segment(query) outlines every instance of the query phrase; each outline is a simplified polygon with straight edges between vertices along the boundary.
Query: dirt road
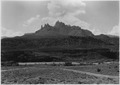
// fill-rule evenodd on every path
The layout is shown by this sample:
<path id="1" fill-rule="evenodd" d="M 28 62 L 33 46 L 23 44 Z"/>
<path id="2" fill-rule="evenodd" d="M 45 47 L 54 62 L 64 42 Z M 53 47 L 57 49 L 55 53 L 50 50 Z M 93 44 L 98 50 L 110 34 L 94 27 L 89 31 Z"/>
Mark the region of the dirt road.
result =
<path id="1" fill-rule="evenodd" d="M 106 75 L 98 74 L 87 72 L 80 71 L 71 69 L 61 69 L 63 70 L 70 71 L 74 72 L 79 73 L 90 75 L 97 76 L 98 77 L 102 77 L 113 78 L 117 78 L 118 79 L 120 77 L 116 76 L 112 76 Z"/>

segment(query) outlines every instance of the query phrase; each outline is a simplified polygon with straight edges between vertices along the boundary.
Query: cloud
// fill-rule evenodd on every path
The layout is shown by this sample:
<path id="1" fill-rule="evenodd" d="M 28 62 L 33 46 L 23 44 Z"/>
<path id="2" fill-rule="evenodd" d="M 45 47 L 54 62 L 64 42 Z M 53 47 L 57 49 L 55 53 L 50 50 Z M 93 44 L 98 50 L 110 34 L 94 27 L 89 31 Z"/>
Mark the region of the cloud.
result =
<path id="1" fill-rule="evenodd" d="M 36 15 L 35 17 L 31 17 L 31 18 L 24 22 L 23 26 L 28 26 L 29 25 L 40 18 L 40 15 Z"/>
<path id="2" fill-rule="evenodd" d="M 59 20 L 67 24 L 80 26 L 81 27 L 84 29 L 89 29 L 89 24 L 84 21 L 83 21 L 78 18 L 77 19 L 77 15 L 83 14 L 85 13 L 85 9 L 84 9 L 86 5 L 86 4 L 81 1 L 83 0 L 50 0 L 50 1 L 47 6 L 49 12 L 49 16 L 47 17 L 42 18 L 41 22 L 42 24 L 49 23 L 50 25 L 54 25 L 57 20 Z"/>
<path id="3" fill-rule="evenodd" d="M 116 35 L 119 36 L 119 32 L 120 30 L 118 25 L 117 25 L 113 27 L 112 30 L 107 33 L 108 34 L 112 35 Z"/>
<path id="4" fill-rule="evenodd" d="M 37 26 L 39 29 L 40 25 L 45 25 L 43 24 L 49 23 L 50 25 L 54 25 L 56 21 L 60 20 L 61 21 L 67 24 L 73 25 L 77 25 L 82 27 L 84 30 L 84 28 L 87 29 L 89 25 L 89 24 L 77 18 L 77 15 L 82 14 L 86 13 L 85 12 L 84 7 L 87 5 L 80 0 L 49 0 L 51 1 L 47 4 L 48 12 L 49 12 L 48 16 L 40 18 L 39 14 L 38 16 L 37 14 L 36 16 L 31 18 L 24 22 L 23 26 L 26 28 L 33 29 L 35 29 L 31 31 L 34 31 L 36 29 L 37 31 Z"/>
<path id="5" fill-rule="evenodd" d="M 74 16 L 70 15 L 64 15 L 66 16 L 56 17 L 58 18 L 52 17 L 48 17 L 42 18 L 41 23 L 44 24 L 48 23 L 53 26 L 55 23 L 55 22 L 59 20 L 60 21 L 64 22 L 65 24 L 72 25 L 80 26 L 82 29 L 89 29 L 90 24 L 87 23 L 81 20 Z"/>
<path id="6" fill-rule="evenodd" d="M 63 16 L 67 14 L 76 15 L 78 15 L 82 13 L 86 13 L 85 12 L 84 8 L 86 4 L 84 3 L 80 0 L 51 0 L 50 3 L 49 2 L 47 7 L 49 11 L 50 16 L 54 16 L 58 17 L 59 16 Z"/>
<path id="7" fill-rule="evenodd" d="M 93 29 L 90 28 L 91 25 L 88 23 L 79 19 L 77 16 L 81 14 L 85 14 L 86 13 L 84 7 L 85 9 L 86 4 L 84 3 L 80 0 L 50 0 L 50 1 L 47 5 L 49 15 L 45 17 L 39 18 L 41 16 L 36 15 L 36 17 L 33 17 L 28 20 L 27 21 L 25 25 L 27 25 L 27 28 L 32 29 L 33 33 L 36 30 L 40 29 L 41 25 L 43 25 L 47 23 L 48 23 L 53 26 L 55 23 L 55 22 L 59 20 L 60 21 L 64 22 L 66 24 L 79 26 L 83 29 L 86 29 L 91 31 L 96 34 L 99 34 L 100 33 L 99 30 Z"/>
<path id="8" fill-rule="evenodd" d="M 20 36 L 24 34 L 21 32 L 16 32 L 6 28 L 2 28 L 1 31 L 1 36 L 12 37 L 16 36 Z"/>
<path id="9" fill-rule="evenodd" d="M 99 35 L 102 34 L 100 30 L 98 29 L 92 28 L 94 29 L 89 30 L 95 35 Z"/>

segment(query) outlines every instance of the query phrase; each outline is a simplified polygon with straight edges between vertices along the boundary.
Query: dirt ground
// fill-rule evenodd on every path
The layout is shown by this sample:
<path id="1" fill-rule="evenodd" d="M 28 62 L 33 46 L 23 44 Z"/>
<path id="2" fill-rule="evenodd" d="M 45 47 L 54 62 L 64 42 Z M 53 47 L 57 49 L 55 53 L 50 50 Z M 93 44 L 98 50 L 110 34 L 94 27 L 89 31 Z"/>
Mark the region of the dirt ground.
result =
<path id="1" fill-rule="evenodd" d="M 80 70 L 80 71 L 91 72 L 91 73 L 96 73 L 96 74 L 111 75 L 111 76 L 119 76 L 119 63 L 110 63 L 110 64 L 88 65 L 88 66 L 71 66 L 71 67 L 67 67 L 68 69 Z M 98 69 L 100 69 L 98 70 Z M 99 70 L 101 70 L 99 71 Z"/>
<path id="2" fill-rule="evenodd" d="M 117 63 L 113 63 L 115 64 L 103 64 L 99 65 L 81 66 L 50 66 L 46 65 L 28 66 L 22 66 L 6 67 L 2 67 L 1 74 L 1 83 L 4 84 L 118 84 L 119 82 L 119 64 Z M 98 69 L 101 69 L 99 72 Z"/>

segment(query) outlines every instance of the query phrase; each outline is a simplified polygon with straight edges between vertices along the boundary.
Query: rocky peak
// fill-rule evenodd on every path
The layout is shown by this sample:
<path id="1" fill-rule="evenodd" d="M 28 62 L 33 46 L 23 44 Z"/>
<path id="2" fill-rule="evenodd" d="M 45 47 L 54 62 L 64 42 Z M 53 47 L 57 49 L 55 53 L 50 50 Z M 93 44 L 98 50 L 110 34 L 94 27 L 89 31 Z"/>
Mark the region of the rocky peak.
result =
<path id="1" fill-rule="evenodd" d="M 63 22 L 57 21 L 54 26 L 55 27 L 62 27 L 66 25 L 63 23 Z"/>
<path id="2" fill-rule="evenodd" d="M 80 30 L 82 28 L 78 26 L 72 26 L 71 28 L 76 30 Z"/>
<path id="3" fill-rule="evenodd" d="M 54 27 L 50 26 L 48 23 L 43 26 L 41 24 L 41 30 L 49 30 L 53 28 Z"/>
<path id="4" fill-rule="evenodd" d="M 45 26 L 41 25 L 41 29 L 40 29 L 34 33 L 41 33 L 43 31 L 48 31 L 52 29 L 54 27 L 50 26 L 47 22 L 47 24 L 43 25 Z"/>
<path id="5" fill-rule="evenodd" d="M 43 26 L 45 27 L 51 27 L 48 23 Z"/>
<path id="6" fill-rule="evenodd" d="M 63 22 L 57 21 L 54 26 L 50 26 L 49 24 L 45 24 L 43 27 L 41 24 L 41 29 L 37 31 L 36 30 L 36 34 L 43 35 L 50 35 L 51 36 L 56 34 L 57 35 L 58 34 L 63 35 L 67 35 L 70 36 L 68 35 L 73 36 L 83 36 L 81 37 L 86 36 L 93 36 L 92 32 L 88 30 L 81 29 L 81 27 L 77 26 L 75 26 L 65 25 Z"/>

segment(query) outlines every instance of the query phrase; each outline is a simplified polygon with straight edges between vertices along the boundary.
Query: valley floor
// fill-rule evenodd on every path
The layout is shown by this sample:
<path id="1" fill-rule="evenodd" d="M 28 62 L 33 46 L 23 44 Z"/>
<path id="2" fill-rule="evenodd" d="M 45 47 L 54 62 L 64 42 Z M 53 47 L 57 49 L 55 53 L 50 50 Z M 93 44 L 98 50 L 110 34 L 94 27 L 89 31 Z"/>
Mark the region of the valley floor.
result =
<path id="1" fill-rule="evenodd" d="M 118 84 L 119 82 L 119 63 L 113 63 L 111 64 L 105 64 L 95 65 L 77 66 L 58 66 L 42 65 L 24 66 L 18 66 L 2 67 L 1 74 L 1 80 L 2 84 Z"/>

